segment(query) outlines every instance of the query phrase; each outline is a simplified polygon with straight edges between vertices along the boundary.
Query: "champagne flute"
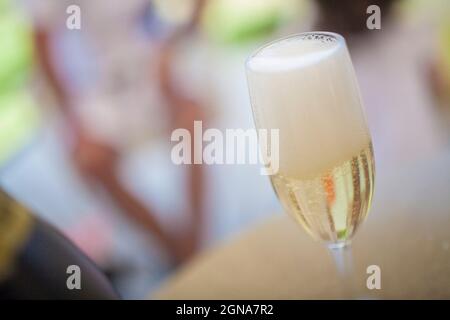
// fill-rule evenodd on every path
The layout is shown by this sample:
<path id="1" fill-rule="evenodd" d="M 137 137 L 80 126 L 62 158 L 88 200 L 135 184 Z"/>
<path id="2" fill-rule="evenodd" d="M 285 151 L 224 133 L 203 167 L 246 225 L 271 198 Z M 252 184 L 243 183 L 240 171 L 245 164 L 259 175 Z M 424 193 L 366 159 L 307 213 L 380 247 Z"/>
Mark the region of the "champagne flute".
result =
<path id="1" fill-rule="evenodd" d="M 348 286 L 352 270 L 350 242 L 358 227 L 366 216 L 371 203 L 374 181 L 374 160 L 371 140 L 351 59 L 344 38 L 340 35 L 328 32 L 307 32 L 278 40 L 264 46 L 251 55 L 246 62 L 247 79 L 255 123 L 258 129 L 279 129 L 279 171 L 270 176 L 273 187 L 284 209 L 314 238 L 325 242 L 330 249 L 339 273 Z"/>

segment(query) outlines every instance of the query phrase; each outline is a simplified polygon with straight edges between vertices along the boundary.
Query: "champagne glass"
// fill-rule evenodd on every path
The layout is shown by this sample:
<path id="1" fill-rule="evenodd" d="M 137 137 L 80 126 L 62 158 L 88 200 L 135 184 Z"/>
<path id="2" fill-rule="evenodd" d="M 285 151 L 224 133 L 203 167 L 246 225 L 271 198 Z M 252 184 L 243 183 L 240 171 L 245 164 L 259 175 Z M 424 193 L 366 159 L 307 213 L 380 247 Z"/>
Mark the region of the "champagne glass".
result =
<path id="1" fill-rule="evenodd" d="M 278 40 L 264 46 L 251 55 L 246 62 L 247 79 L 255 123 L 258 129 L 279 129 L 279 169 L 270 178 L 275 191 L 284 208 L 313 238 L 323 241 L 330 249 L 341 277 L 348 287 L 352 273 L 350 242 L 358 227 L 366 216 L 371 203 L 374 181 L 374 160 L 371 140 L 351 59 L 344 38 L 340 35 L 328 32 L 307 32 Z"/>

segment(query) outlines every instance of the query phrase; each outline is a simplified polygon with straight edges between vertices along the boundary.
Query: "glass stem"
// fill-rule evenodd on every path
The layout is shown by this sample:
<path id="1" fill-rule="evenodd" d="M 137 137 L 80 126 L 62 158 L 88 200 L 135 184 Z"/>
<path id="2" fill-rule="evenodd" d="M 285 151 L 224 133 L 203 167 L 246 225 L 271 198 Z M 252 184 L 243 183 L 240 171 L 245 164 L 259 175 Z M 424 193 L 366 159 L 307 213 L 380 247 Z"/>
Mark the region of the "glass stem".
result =
<path id="1" fill-rule="evenodd" d="M 350 243 L 340 243 L 338 244 L 330 244 L 328 247 L 334 261 L 338 275 L 340 288 L 341 288 L 342 298 L 354 298 L 356 295 L 354 280 L 353 259 L 352 255 L 352 251 Z"/>

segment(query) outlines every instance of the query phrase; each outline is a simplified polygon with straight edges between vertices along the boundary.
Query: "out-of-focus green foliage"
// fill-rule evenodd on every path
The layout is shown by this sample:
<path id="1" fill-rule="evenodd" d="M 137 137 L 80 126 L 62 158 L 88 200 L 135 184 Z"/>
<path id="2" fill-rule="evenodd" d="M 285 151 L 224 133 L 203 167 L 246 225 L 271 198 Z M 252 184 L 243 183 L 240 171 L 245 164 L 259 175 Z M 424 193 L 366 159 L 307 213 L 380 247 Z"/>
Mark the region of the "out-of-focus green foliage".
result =
<path id="1" fill-rule="evenodd" d="M 0 87 L 0 93 L 10 90 L 23 84 L 24 80 L 28 73 L 32 62 L 32 48 L 33 48 L 30 28 L 21 14 L 11 6 L 7 6 L 5 0 L 1 0 L 0 3 Z"/>
<path id="2" fill-rule="evenodd" d="M 302 1 L 292 1 L 288 0 L 284 1 L 270 0 L 265 1 L 253 0 L 212 0 L 207 6 L 204 18 L 204 26 L 210 37 L 220 42 L 231 43 L 240 43 L 257 39 L 268 35 L 283 24 L 298 16 Z"/>
<path id="3" fill-rule="evenodd" d="M 0 0 L 0 166 L 17 151 L 29 138 L 31 133 L 36 129 L 37 119 L 37 110 L 27 87 L 27 82 L 32 65 L 33 53 L 33 45 L 30 27 L 21 13 L 14 5 L 12 1 L 4 0 Z"/>

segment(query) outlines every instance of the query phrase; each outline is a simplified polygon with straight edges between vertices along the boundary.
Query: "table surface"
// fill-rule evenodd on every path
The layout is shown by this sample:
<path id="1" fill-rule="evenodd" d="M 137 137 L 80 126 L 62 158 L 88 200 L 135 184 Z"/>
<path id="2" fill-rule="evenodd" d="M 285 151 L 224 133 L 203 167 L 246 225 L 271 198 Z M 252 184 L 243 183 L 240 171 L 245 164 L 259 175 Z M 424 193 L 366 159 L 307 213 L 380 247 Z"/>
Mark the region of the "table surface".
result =
<path id="1" fill-rule="evenodd" d="M 354 298 L 419 299 L 450 298 L 450 153 L 434 159 L 394 172 L 382 174 L 376 183 L 376 190 L 373 205 L 368 218 L 355 236 L 352 247 L 354 264 L 351 282 L 354 289 L 349 289 L 340 282 L 331 256 L 323 244 L 314 241 L 286 215 L 278 215 L 246 232 L 229 242 L 205 252 L 183 268 L 165 283 L 154 297 L 160 299 L 277 299 Z M 381 270 L 381 290 L 369 290 L 366 286 L 368 265 L 378 265 Z"/>

